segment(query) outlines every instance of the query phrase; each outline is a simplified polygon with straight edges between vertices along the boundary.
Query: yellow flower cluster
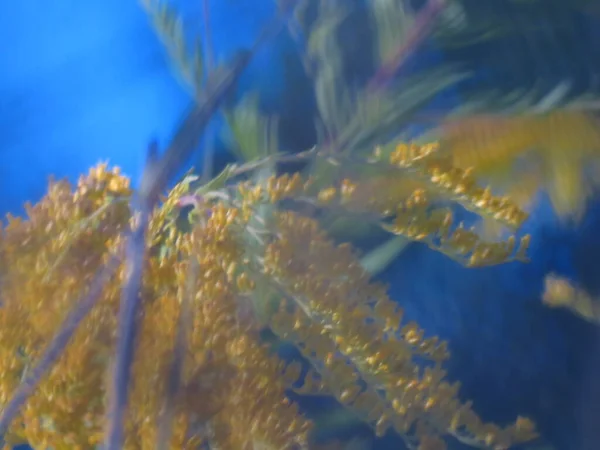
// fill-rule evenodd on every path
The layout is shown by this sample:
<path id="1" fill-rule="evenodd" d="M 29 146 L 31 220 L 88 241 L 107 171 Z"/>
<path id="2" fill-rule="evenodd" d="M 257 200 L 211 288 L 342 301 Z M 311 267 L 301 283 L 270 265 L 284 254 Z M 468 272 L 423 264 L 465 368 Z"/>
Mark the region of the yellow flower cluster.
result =
<path id="1" fill-rule="evenodd" d="M 268 246 L 265 256 L 265 269 L 270 277 L 281 285 L 286 294 L 283 306 L 273 320 L 273 327 L 281 336 L 294 342 L 322 374 L 325 384 L 340 402 L 356 411 L 365 421 L 372 423 L 378 436 L 392 429 L 427 448 L 445 448 L 439 438 L 450 432 L 492 448 L 506 448 L 535 436 L 531 422 L 523 418 L 505 429 L 481 421 L 468 404 L 458 401 L 459 383 L 450 384 L 444 380 L 445 374 L 441 365 L 449 356 L 445 342 L 440 343 L 436 338 L 425 338 L 423 331 L 414 322 L 402 326 L 402 311 L 386 296 L 384 287 L 371 283 L 348 246 L 332 244 L 314 221 L 286 211 L 277 215 L 279 238 Z M 418 358 L 430 361 L 424 368 L 417 363 Z"/>
<path id="2" fill-rule="evenodd" d="M 452 200 L 467 209 L 513 229 L 518 229 L 528 216 L 506 197 L 492 195 L 490 189 L 479 187 L 471 171 L 453 167 L 448 157 L 440 156 L 438 143 L 422 145 L 401 143 L 392 151 L 386 163 L 402 171 L 394 174 L 402 188 L 392 197 L 386 197 L 386 186 L 377 184 L 393 178 L 389 175 L 385 178 L 377 178 L 375 186 L 371 180 L 352 181 L 344 178 L 337 188 L 332 186 L 322 189 L 317 196 L 318 201 L 329 206 L 336 203 L 348 209 L 366 212 L 371 211 L 392 219 L 392 223 L 382 222 L 381 226 L 386 230 L 426 244 L 431 248 L 443 253 L 469 267 L 478 267 L 497 264 L 513 260 L 527 261 L 526 253 L 531 238 L 526 234 L 518 241 L 513 235 L 501 242 L 484 242 L 474 229 L 465 229 L 462 224 L 455 225 L 451 208 L 438 205 L 444 201 Z M 376 162 L 384 159 L 379 150 L 375 152 Z"/>
<path id="3" fill-rule="evenodd" d="M 240 315 L 239 303 L 245 275 L 236 277 L 231 268 L 239 261 L 240 253 L 232 229 L 239 216 L 237 209 L 218 204 L 212 207 L 206 223 L 189 234 L 170 233 L 165 244 L 173 250 L 166 255 L 150 257 L 147 262 L 143 290 L 144 312 L 133 371 L 133 381 L 127 417 L 125 449 L 155 448 L 175 341 L 179 313 L 188 290 L 192 293 L 183 373 L 177 398 L 169 448 L 196 448 L 203 439 L 223 449 L 267 448 L 292 448 L 305 442 L 310 425 L 286 397 L 282 363 L 270 356 L 258 339 L 258 331 L 248 319 Z M 48 195 L 38 204 L 30 208 L 27 220 L 11 219 L 0 240 L 0 257 L 2 272 L 2 306 L 0 310 L 0 404 L 4 404 L 43 351 L 78 298 L 85 292 L 91 279 L 112 251 L 120 248 L 120 232 L 126 229 L 130 217 L 127 204 L 114 198 L 129 193 L 125 178 L 112 178 L 112 183 L 100 183 L 102 176 L 118 176 L 118 172 L 107 172 L 101 165 L 80 182 L 74 193 L 66 182 L 52 183 Z M 9 431 L 9 443 L 27 442 L 35 448 L 90 449 L 101 443 L 105 425 L 106 378 L 114 350 L 120 283 L 124 276 L 122 267 L 119 275 L 103 289 L 102 298 L 82 324 L 56 365 L 36 390 Z M 162 229 L 160 222 L 153 220 L 148 238 L 149 246 Z M 121 183 L 122 190 L 111 189 Z"/>
<path id="4" fill-rule="evenodd" d="M 85 291 L 96 271 L 103 265 L 110 250 L 118 246 L 120 232 L 125 230 L 129 217 L 128 204 L 110 200 L 109 197 L 129 194 L 128 182 L 115 171 L 107 171 L 103 164 L 92 170 L 88 177 L 81 178 L 74 193 L 67 182 L 51 183 L 47 196 L 37 205 L 27 207 L 28 216 L 26 220 L 10 218 L 0 238 L 0 254 L 2 277 L 2 305 L 0 312 L 0 402 L 4 405 L 23 377 L 33 366 L 77 299 Z M 97 430 L 93 418 L 102 412 L 105 361 L 110 357 L 114 314 L 117 306 L 116 286 L 108 286 L 102 302 L 87 318 L 57 365 L 27 404 L 9 434 L 40 448 L 84 448 Z"/>
<path id="5" fill-rule="evenodd" d="M 201 443 L 232 450 L 307 448 L 311 424 L 286 397 L 286 388 L 332 395 L 371 424 L 379 435 L 392 428 L 423 450 L 443 449 L 445 433 L 499 449 L 535 437 L 532 423 L 522 418 L 506 429 L 483 423 L 468 405 L 458 401 L 458 384 L 446 383 L 442 364 L 449 356 L 447 345 L 434 337 L 428 339 L 415 323 L 401 324 L 402 312 L 386 295 L 384 287 L 371 282 L 349 245 L 333 245 L 314 220 L 287 209 L 259 215 L 260 206 L 289 199 L 321 206 L 340 200 L 339 206 L 355 206 L 361 186 L 347 179 L 338 186 L 314 193 L 312 181 L 295 174 L 269 178 L 263 184 L 246 182 L 209 193 L 196 203 L 189 230 L 177 229 L 178 201 L 188 193 L 188 185 L 177 185 L 151 216 L 141 297 L 143 305 L 126 421 L 124 449 L 155 448 L 163 435 L 165 416 L 172 422 L 168 448 L 197 448 Z M 123 253 L 123 237 L 133 219 L 127 200 L 132 193 L 127 178 L 101 164 L 80 180 L 74 191 L 66 182 L 51 183 L 47 197 L 28 209 L 27 219 L 10 218 L 0 235 L 0 280 L 2 284 L 0 315 L 0 405 L 6 404 L 24 376 L 30 371 L 75 304 L 86 293 L 95 274 L 105 265 L 111 255 Z M 25 441 L 35 448 L 86 449 L 100 445 L 105 427 L 105 399 L 111 395 L 106 378 L 113 363 L 120 291 L 125 269 L 122 265 L 113 279 L 104 286 L 100 300 L 83 322 L 56 364 L 28 400 L 6 436 L 13 442 Z M 256 306 L 272 298 L 282 299 L 265 323 L 284 339 L 294 342 L 312 365 L 311 376 L 300 377 L 298 364 L 285 365 L 270 353 L 261 340 Z M 182 372 L 174 394 L 170 386 L 174 355 L 183 353 Z M 395 221 L 396 230 L 414 236 Z"/>
<path id="6" fill-rule="evenodd" d="M 399 145 L 392 153 L 390 159 L 391 164 L 401 168 L 413 168 L 421 175 L 425 177 L 427 181 L 434 189 L 441 190 L 448 198 L 465 205 L 473 211 L 492 218 L 509 226 L 516 227 L 520 226 L 526 218 L 526 214 L 524 213 L 506 197 L 493 197 L 489 188 L 480 188 L 471 170 L 464 170 L 454 166 L 449 158 L 435 158 L 439 152 L 439 143 L 433 143 L 420 146 L 415 144 L 410 145 L 404 144 Z"/>

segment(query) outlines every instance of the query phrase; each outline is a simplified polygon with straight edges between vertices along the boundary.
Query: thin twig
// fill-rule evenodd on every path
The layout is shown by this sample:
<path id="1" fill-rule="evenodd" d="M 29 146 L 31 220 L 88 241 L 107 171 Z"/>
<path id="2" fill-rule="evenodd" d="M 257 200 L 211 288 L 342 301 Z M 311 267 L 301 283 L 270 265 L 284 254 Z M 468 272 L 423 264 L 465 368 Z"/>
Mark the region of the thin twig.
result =
<path id="1" fill-rule="evenodd" d="M 106 450 L 117 450 L 122 448 L 123 436 L 123 420 L 127 403 L 130 380 L 138 327 L 138 320 L 141 307 L 140 297 L 146 249 L 145 237 L 150 215 L 154 202 L 141 198 L 139 210 L 139 221 L 128 239 L 127 246 L 125 276 L 121 299 L 119 314 L 116 355 L 111 390 L 111 400 L 109 405 L 108 424 L 105 447 Z"/>
<path id="2" fill-rule="evenodd" d="M 253 53 L 247 53 L 238 57 L 230 69 L 223 73 L 222 78 L 211 83 L 208 89 L 209 94 L 192 109 L 173 138 L 169 148 L 160 160 L 148 166 L 142 178 L 140 189 L 140 197 L 150 199 L 156 199 L 166 188 L 169 182 L 187 162 L 197 145 L 208 123 L 251 59 Z"/>
<path id="3" fill-rule="evenodd" d="M 205 62 L 205 72 L 207 75 L 213 72 L 215 62 L 212 35 L 212 30 L 210 20 L 210 11 L 209 0 L 203 0 L 204 37 L 203 42 L 204 46 L 203 53 L 203 58 Z M 213 122 L 208 128 L 204 138 L 204 142 L 202 176 L 203 182 L 208 182 L 213 175 L 214 167 L 215 141 L 215 126 Z"/>
<path id="4" fill-rule="evenodd" d="M 253 161 L 233 169 L 230 174 L 231 178 L 239 176 L 248 173 L 272 163 L 291 163 L 304 161 L 312 159 L 312 158 L 321 155 L 325 157 L 330 155 L 324 152 L 319 154 L 317 146 L 312 148 L 299 153 L 291 154 L 276 154 L 265 157 L 255 161 Z"/>
<path id="5" fill-rule="evenodd" d="M 204 41 L 205 46 L 204 51 L 205 55 L 204 55 L 207 71 L 210 72 L 214 67 L 214 50 L 212 38 L 212 30 L 210 22 L 210 11 L 209 0 L 203 0 L 203 10 L 205 30 Z"/>
<path id="6" fill-rule="evenodd" d="M 112 397 L 108 417 L 108 424 L 104 450 L 121 450 L 123 440 L 123 421 L 127 404 L 132 362 L 136 341 L 138 316 L 141 308 L 140 299 L 145 251 L 145 234 L 151 210 L 158 201 L 160 195 L 167 187 L 169 182 L 185 164 L 202 136 L 208 123 L 215 113 L 223 100 L 229 93 L 256 52 L 264 43 L 279 33 L 284 24 L 281 16 L 263 31 L 250 51 L 241 53 L 236 57 L 228 69 L 207 80 L 206 94 L 198 97 L 198 105 L 193 108 L 178 130 L 163 157 L 159 159 L 156 145 L 150 145 L 148 162 L 145 168 L 137 198 L 138 202 L 139 223 L 130 236 L 128 244 L 126 280 L 122 291 L 121 308 L 119 317 L 117 349 L 111 389 Z"/>
<path id="7" fill-rule="evenodd" d="M 373 77 L 370 81 L 367 88 L 371 92 L 385 87 L 409 57 L 424 43 L 440 14 L 446 5 L 446 0 L 429 0 L 425 6 L 417 16 L 415 23 L 409 33 L 406 41 L 396 52 L 389 62 L 383 65 Z"/>

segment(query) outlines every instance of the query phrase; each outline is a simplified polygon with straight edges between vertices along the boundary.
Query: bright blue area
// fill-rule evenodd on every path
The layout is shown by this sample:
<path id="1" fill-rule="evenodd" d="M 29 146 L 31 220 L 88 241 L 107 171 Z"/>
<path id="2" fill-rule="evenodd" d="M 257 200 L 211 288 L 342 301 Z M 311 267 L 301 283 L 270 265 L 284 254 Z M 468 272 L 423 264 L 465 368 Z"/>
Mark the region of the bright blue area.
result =
<path id="1" fill-rule="evenodd" d="M 3 3 L 0 9 L 0 40 L 3 44 L 0 54 L 0 182 L 0 213 L 20 211 L 24 201 L 40 199 L 45 190 L 49 174 L 74 179 L 101 159 L 119 165 L 136 181 L 142 168 L 148 143 L 155 136 L 164 146 L 191 100 L 172 74 L 167 58 L 144 12 L 135 0 L 91 0 L 84 2 L 57 0 L 50 5 L 39 0 L 23 0 Z M 251 45 L 260 28 L 275 12 L 273 2 L 211 0 L 212 27 L 217 59 L 225 61 L 238 50 Z M 274 108 L 284 87 L 282 58 L 294 50 L 284 35 L 259 51 L 239 84 L 237 98 L 250 90 L 259 90 L 263 104 Z M 183 8 L 187 23 L 197 22 L 198 9 Z M 200 5 L 200 0 L 189 4 Z"/>
<path id="2" fill-rule="evenodd" d="M 0 212 L 19 211 L 25 200 L 36 200 L 43 194 L 49 174 L 74 179 L 100 159 L 120 165 L 135 179 L 139 174 L 149 140 L 156 136 L 164 145 L 191 100 L 172 75 L 164 53 L 145 16 L 134 0 L 57 0 L 51 3 L 36 0 L 5 1 L 0 9 L 0 193 Z M 533 235 L 530 264 L 510 264 L 482 270 L 466 270 L 441 255 L 417 245 L 411 247 L 386 271 L 385 278 L 392 283 L 392 293 L 406 310 L 406 317 L 417 320 L 431 334 L 438 334 L 450 340 L 453 357 L 449 365 L 451 378 L 463 381 L 463 394 L 473 400 L 486 419 L 508 421 L 523 413 L 531 415 L 560 449 L 575 449 L 581 383 L 594 328 L 566 312 L 547 309 L 539 303 L 544 275 L 553 270 L 599 292 L 595 262 L 600 249 L 597 229 L 600 224 L 600 204 L 594 207 L 582 227 L 576 230 L 560 225 L 543 202 L 527 226 Z M 225 60 L 240 48 L 249 46 L 262 25 L 274 12 L 272 0 L 212 0 L 212 33 L 218 59 Z M 238 87 L 237 98 L 249 90 L 259 90 L 264 109 L 278 112 L 284 93 L 299 92 L 297 72 L 289 72 L 294 49 L 289 37 L 283 36 L 258 54 Z M 297 94 L 293 110 L 286 112 L 290 124 L 304 123 L 311 100 Z M 189 24 L 201 14 L 200 1 L 179 0 Z M 456 95 L 452 93 L 431 105 L 436 109 L 456 101 Z M 440 57 L 430 52 L 432 60 Z"/>
<path id="3" fill-rule="evenodd" d="M 4 43 L 1 55 L 0 88 L 0 129 L 2 136 L 0 147 L 0 189 L 4 194 L 0 200 L 0 211 L 18 211 L 25 199 L 36 200 L 43 194 L 50 174 L 73 179 L 102 159 L 121 166 L 135 179 L 140 173 L 149 139 L 156 136 L 164 143 L 190 100 L 170 75 L 163 52 L 152 31 L 143 12 L 134 1 L 109 0 L 84 2 L 63 0 L 51 4 L 36 0 L 26 0 L 3 4 L 0 16 L 0 40 Z"/>

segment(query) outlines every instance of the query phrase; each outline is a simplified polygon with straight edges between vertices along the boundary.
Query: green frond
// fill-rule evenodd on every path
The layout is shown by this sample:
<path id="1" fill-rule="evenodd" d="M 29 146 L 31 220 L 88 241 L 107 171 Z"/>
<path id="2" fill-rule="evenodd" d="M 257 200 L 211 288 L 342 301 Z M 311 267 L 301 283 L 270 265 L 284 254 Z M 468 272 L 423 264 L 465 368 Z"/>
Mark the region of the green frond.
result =
<path id="1" fill-rule="evenodd" d="M 340 2 L 321 2 L 317 18 L 313 24 L 308 36 L 307 49 L 307 57 L 313 70 L 310 74 L 313 78 L 315 93 L 319 115 L 319 120 L 325 134 L 324 139 L 337 136 L 341 128 L 347 123 L 352 104 L 352 92 L 350 87 L 345 83 L 344 79 L 342 54 L 340 44 L 337 39 L 337 31 L 347 16 L 349 10 Z"/>
<path id="2" fill-rule="evenodd" d="M 389 0 L 385 1 L 376 1 L 370 2 L 370 11 L 372 15 L 372 19 L 375 26 L 374 29 L 377 44 L 376 53 L 378 57 L 379 64 L 382 65 L 389 61 L 400 47 L 405 43 L 410 28 L 414 23 L 414 15 L 407 9 L 407 2 L 400 0 Z"/>
<path id="3" fill-rule="evenodd" d="M 372 250 L 361 259 L 361 266 L 372 276 L 376 276 L 379 274 L 389 266 L 407 246 L 410 242 L 410 240 L 403 236 L 394 236 L 376 248 Z"/>
<path id="4" fill-rule="evenodd" d="M 306 56 L 310 69 L 308 74 L 313 78 L 318 110 L 318 124 L 321 132 L 319 141 L 336 151 L 361 152 L 385 143 L 394 138 L 411 123 L 415 115 L 437 95 L 467 78 L 471 75 L 459 67 L 449 65 L 444 67 L 425 70 L 402 79 L 401 83 L 383 92 L 371 92 L 359 86 L 350 86 L 343 72 L 344 64 L 338 32 L 349 13 L 348 6 L 341 2 L 321 2 L 315 20 L 304 29 L 308 36 Z M 414 25 L 414 16 L 404 2 L 391 0 L 370 3 L 369 8 L 375 44 L 374 51 L 381 65 L 389 60 L 405 42 Z"/>
<path id="5" fill-rule="evenodd" d="M 242 161 L 253 161 L 273 155 L 278 152 L 279 146 L 278 142 L 277 121 L 275 118 L 267 118 L 261 115 L 258 106 L 258 96 L 253 94 L 248 95 L 231 110 L 225 112 L 225 116 L 232 139 L 232 148 L 237 157 Z"/>
<path id="6" fill-rule="evenodd" d="M 353 151 L 379 144 L 377 136 L 384 138 L 406 126 L 414 113 L 422 108 L 443 90 L 465 79 L 468 75 L 457 67 L 451 66 L 424 72 L 402 80 L 401 86 L 391 92 L 371 93 L 358 86 L 350 86 L 343 72 L 344 64 L 338 33 L 340 27 L 349 13 L 348 7 L 341 2 L 322 2 L 315 20 L 308 31 L 307 57 L 311 70 L 309 74 L 313 79 L 319 116 L 319 124 L 322 131 L 320 140 L 336 150 Z M 413 17 L 401 1 L 372 2 L 370 10 L 376 47 L 374 51 L 381 64 L 390 59 L 406 39 L 413 24 Z"/>
<path id="7" fill-rule="evenodd" d="M 161 39 L 176 70 L 177 76 L 181 78 L 185 86 L 192 91 L 193 96 L 197 96 L 202 90 L 205 77 L 205 71 L 202 53 L 202 43 L 198 36 L 192 37 L 193 45 L 187 45 L 190 39 L 186 36 L 182 20 L 175 9 L 163 2 L 156 0 L 140 0 L 143 6 L 149 15 L 157 34 Z"/>
<path id="8" fill-rule="evenodd" d="M 414 120 L 414 116 L 436 96 L 448 88 L 469 77 L 469 73 L 459 71 L 458 68 L 449 66 L 431 70 L 403 79 L 401 83 L 379 94 L 373 94 L 361 93 L 354 106 L 354 114 L 338 138 L 338 148 L 342 150 L 353 151 L 360 153 L 379 145 L 384 145 L 394 140 Z"/>

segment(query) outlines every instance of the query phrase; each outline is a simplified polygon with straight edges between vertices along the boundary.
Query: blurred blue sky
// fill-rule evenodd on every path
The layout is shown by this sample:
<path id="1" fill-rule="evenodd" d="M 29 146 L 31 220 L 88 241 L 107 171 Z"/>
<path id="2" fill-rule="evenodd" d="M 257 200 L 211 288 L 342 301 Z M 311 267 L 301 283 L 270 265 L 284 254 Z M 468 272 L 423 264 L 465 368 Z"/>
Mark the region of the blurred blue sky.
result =
<path id="1" fill-rule="evenodd" d="M 106 0 L 81 2 L 68 0 L 53 2 L 52 6 L 37 0 L 4 3 L 0 20 L 0 39 L 2 44 L 0 82 L 0 132 L 2 136 L 0 147 L 0 188 L 3 193 L 0 203 L 0 211 L 17 210 L 25 199 L 37 199 L 43 194 L 49 174 L 74 177 L 102 159 L 122 166 L 129 175 L 137 176 L 144 160 L 144 151 L 153 135 L 166 140 L 189 100 L 169 72 L 169 66 L 144 14 L 135 1 Z"/>
<path id="2" fill-rule="evenodd" d="M 164 146 L 191 100 L 172 72 L 170 65 L 145 13 L 136 0 L 55 0 L 51 5 L 40 0 L 22 0 L 15 2 L 3 2 L 0 12 L 0 131 L 0 212 L 19 211 L 24 200 L 36 200 L 43 194 L 49 175 L 75 178 L 101 159 L 122 166 L 127 174 L 136 179 L 142 167 L 148 142 L 156 136 Z M 215 56 L 223 62 L 236 51 L 252 44 L 259 28 L 275 13 L 274 1 L 211 0 L 211 18 Z M 281 59 L 273 55 L 284 50 L 277 40 L 259 53 L 239 84 L 239 93 L 262 88 L 264 101 L 276 101 L 283 78 Z M 201 1 L 177 1 L 187 25 L 197 29 L 202 18 Z"/>

